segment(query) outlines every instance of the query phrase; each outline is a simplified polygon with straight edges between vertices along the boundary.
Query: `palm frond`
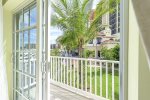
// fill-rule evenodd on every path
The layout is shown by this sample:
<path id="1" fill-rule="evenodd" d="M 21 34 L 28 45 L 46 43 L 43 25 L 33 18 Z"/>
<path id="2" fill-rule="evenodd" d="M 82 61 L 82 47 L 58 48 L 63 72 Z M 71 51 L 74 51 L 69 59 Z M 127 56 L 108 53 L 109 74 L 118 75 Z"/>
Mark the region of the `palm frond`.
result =
<path id="1" fill-rule="evenodd" d="M 52 2 L 51 1 L 51 6 L 54 10 L 56 14 L 57 13 L 60 17 L 65 18 L 66 16 L 63 11 L 64 10 L 59 7 L 57 6 L 59 5 L 57 5 Z"/>
<path id="2" fill-rule="evenodd" d="M 68 8 L 67 3 L 67 1 L 65 0 L 59 0 L 66 10 Z"/>
<path id="3" fill-rule="evenodd" d="M 87 8 L 91 9 L 93 1 L 94 0 L 84 0 L 82 4 L 82 9 L 81 7 L 82 12 L 87 12 L 88 14 L 88 12 Z"/>

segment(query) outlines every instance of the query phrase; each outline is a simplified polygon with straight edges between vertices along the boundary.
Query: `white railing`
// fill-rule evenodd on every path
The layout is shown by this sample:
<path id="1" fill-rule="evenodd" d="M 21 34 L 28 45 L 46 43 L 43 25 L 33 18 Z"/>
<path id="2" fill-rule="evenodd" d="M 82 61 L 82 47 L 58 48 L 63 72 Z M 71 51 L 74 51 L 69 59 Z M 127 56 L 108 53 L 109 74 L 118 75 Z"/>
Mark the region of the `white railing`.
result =
<path id="1" fill-rule="evenodd" d="M 120 77 L 119 68 L 119 61 L 104 60 L 92 59 L 81 58 L 65 57 L 61 57 L 51 56 L 50 59 L 50 74 L 51 82 L 52 82 L 60 86 L 65 88 L 66 87 L 71 91 L 75 90 L 74 92 L 82 94 L 87 96 L 90 95 L 97 97 L 102 97 L 106 99 L 114 100 L 118 100 L 119 98 L 119 75 Z"/>

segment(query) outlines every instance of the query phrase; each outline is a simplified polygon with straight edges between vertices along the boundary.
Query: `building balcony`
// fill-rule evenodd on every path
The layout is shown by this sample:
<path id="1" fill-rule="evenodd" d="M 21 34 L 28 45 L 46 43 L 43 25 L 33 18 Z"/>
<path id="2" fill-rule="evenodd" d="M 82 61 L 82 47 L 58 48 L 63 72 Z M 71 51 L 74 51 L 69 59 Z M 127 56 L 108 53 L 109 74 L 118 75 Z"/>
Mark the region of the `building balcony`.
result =
<path id="1" fill-rule="evenodd" d="M 50 58 L 50 62 L 52 63 L 49 64 L 50 68 L 50 81 L 52 85 L 51 90 L 52 98 L 54 97 L 52 96 L 58 95 L 59 91 L 58 93 L 55 92 L 60 90 L 59 89 L 62 91 L 67 91 L 67 93 L 63 92 L 58 97 L 62 96 L 63 97 L 65 95 L 70 97 L 70 93 L 72 95 L 78 95 L 77 97 L 81 98 L 85 97 L 84 98 L 83 100 L 107 100 L 107 99 L 114 100 L 119 100 L 119 78 L 120 74 L 119 67 L 119 61 L 103 60 L 93 59 L 79 58 L 65 57 L 61 57 L 51 56 Z M 75 99 L 76 97 L 72 100 L 81 100 L 83 99 Z M 60 99 L 60 100 L 64 100 L 62 99 Z"/>

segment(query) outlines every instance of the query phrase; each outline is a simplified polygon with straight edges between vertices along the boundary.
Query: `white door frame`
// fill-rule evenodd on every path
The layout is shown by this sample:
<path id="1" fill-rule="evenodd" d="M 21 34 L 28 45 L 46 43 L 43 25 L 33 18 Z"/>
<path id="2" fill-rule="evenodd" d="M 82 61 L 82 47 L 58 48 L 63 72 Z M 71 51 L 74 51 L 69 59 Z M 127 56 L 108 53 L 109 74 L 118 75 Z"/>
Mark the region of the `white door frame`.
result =
<path id="1" fill-rule="evenodd" d="M 37 34 L 38 32 L 37 39 L 37 49 L 38 47 L 37 52 L 37 60 L 36 64 L 37 66 L 36 71 L 37 75 L 36 73 L 37 77 L 36 78 L 37 83 L 36 98 L 36 100 L 42 100 L 42 71 L 41 73 L 42 69 L 42 65 L 41 67 L 42 63 L 42 35 L 43 31 L 42 33 L 43 27 L 43 23 L 41 19 L 43 19 L 42 12 L 43 14 L 42 7 L 43 7 L 42 4 L 42 0 L 36 0 L 37 4 L 37 14 L 38 12 L 37 16 L 38 14 L 37 18 L 38 16 L 37 20 L 38 18 L 37 23 Z"/>
<path id="2" fill-rule="evenodd" d="M 120 95 L 119 100 L 128 100 L 128 34 L 129 30 L 128 32 L 129 28 L 129 0 L 121 0 L 120 5 Z"/>
<path id="3" fill-rule="evenodd" d="M 45 10 L 45 15 L 44 13 L 45 17 L 44 15 L 45 19 L 45 70 L 46 74 L 45 79 L 45 90 L 44 88 L 45 92 L 44 90 L 45 95 L 43 99 L 44 100 L 50 100 L 50 75 L 49 71 L 50 73 L 49 68 L 50 54 L 49 48 L 50 48 L 49 42 L 49 38 L 50 26 L 50 8 L 51 4 L 50 6 L 50 0 L 44 0 L 45 4 L 45 8 L 44 6 Z"/>

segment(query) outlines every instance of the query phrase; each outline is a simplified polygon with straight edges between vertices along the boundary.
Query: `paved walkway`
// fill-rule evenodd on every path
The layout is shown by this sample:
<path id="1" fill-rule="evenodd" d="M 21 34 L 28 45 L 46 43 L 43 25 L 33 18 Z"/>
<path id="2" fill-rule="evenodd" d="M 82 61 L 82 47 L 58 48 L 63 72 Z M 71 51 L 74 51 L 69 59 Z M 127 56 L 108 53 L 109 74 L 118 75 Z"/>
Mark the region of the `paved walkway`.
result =
<path id="1" fill-rule="evenodd" d="M 57 86 L 51 84 L 50 98 L 50 100 L 93 100 L 82 96 L 69 91 Z"/>

